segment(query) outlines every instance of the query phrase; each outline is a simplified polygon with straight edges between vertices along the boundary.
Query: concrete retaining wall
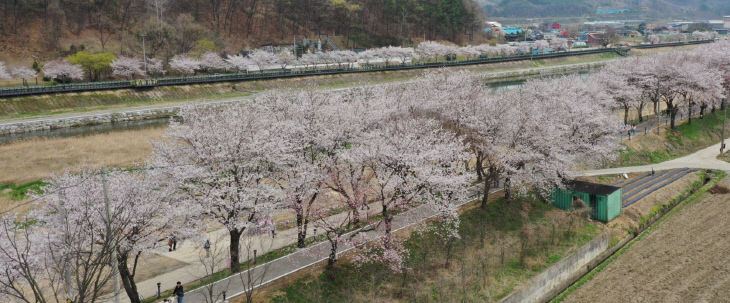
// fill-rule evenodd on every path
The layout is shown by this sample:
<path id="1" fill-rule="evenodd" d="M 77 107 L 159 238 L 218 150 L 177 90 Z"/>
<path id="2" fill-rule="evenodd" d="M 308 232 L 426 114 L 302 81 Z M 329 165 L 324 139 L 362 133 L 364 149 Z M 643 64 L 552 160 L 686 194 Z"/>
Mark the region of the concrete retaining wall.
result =
<path id="1" fill-rule="evenodd" d="M 108 123 L 124 122 L 163 118 L 173 117 L 178 113 L 180 109 L 187 106 L 191 106 L 203 108 L 214 108 L 238 102 L 241 100 L 233 101 L 200 103 L 181 105 L 177 105 L 154 108 L 109 112 L 82 114 L 74 116 L 51 117 L 34 119 L 7 123 L 0 122 L 0 136 L 24 133 L 29 132 L 50 130 L 64 128 L 83 126 L 90 126 Z"/>
<path id="2" fill-rule="evenodd" d="M 573 254 L 567 257 L 550 267 L 546 270 L 522 284 L 522 286 L 501 300 L 500 303 L 529 303 L 546 302 L 550 300 L 591 269 L 598 259 L 605 257 L 605 252 L 609 247 L 610 235 L 607 231 L 600 235 L 581 247 Z"/>

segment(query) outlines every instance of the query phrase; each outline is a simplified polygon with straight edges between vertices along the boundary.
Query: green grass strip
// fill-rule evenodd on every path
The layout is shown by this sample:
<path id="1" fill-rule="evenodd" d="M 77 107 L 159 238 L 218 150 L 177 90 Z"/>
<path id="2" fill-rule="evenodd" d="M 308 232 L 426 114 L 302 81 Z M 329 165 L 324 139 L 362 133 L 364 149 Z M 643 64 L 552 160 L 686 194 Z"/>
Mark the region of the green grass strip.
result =
<path id="1" fill-rule="evenodd" d="M 681 209 L 685 206 L 703 196 L 708 190 L 712 188 L 721 180 L 726 176 L 725 172 L 720 171 L 716 172 L 716 177 L 701 188 L 696 192 L 688 197 L 667 213 L 656 221 L 655 224 L 650 225 L 636 237 L 618 251 L 588 273 L 550 302 L 553 303 L 557 303 L 561 302 L 569 296 L 573 292 L 584 284 L 591 280 L 606 267 L 642 238 L 665 220 L 675 212 Z"/>

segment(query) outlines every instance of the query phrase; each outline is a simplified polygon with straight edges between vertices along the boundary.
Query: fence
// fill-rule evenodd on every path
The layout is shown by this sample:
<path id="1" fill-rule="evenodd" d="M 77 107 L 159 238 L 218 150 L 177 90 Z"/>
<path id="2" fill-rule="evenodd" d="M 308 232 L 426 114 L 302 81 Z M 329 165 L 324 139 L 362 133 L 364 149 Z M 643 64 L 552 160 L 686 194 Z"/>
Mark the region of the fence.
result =
<path id="1" fill-rule="evenodd" d="M 347 68 L 267 71 L 251 73 L 237 73 L 195 76 L 171 77 L 153 79 L 149 82 L 155 85 L 137 85 L 135 81 L 116 81 L 64 84 L 45 86 L 31 86 L 0 88 L 0 97 L 10 97 L 59 93 L 141 88 L 147 88 L 157 86 L 165 86 L 199 84 L 223 82 L 249 81 L 327 75 L 420 69 L 474 65 L 562 57 L 591 54 L 616 52 L 622 54 L 622 48 L 601 48 L 584 50 L 521 55 L 504 57 L 483 58 L 442 62 L 424 62 L 388 65 L 372 65 L 356 68 Z M 641 45 L 633 46 L 633 48 L 652 48 L 678 46 L 707 43 L 715 40 L 696 41 Z"/>

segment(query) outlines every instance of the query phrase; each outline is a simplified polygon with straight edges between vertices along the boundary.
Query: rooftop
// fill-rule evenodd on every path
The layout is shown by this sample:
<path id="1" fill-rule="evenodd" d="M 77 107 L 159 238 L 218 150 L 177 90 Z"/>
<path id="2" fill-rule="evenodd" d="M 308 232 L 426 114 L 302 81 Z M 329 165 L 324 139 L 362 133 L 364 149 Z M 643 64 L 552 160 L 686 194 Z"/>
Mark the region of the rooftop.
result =
<path id="1" fill-rule="evenodd" d="M 567 189 L 575 191 L 582 192 L 590 194 L 604 195 L 608 195 L 622 188 L 619 187 L 587 182 L 575 180 L 572 180 L 565 183 Z"/>

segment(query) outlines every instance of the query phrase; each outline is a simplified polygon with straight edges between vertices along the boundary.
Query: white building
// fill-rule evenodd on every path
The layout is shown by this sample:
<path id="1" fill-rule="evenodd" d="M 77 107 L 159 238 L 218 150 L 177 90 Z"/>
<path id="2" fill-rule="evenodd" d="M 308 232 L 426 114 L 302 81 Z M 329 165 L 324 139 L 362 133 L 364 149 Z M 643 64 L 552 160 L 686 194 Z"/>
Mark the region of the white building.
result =
<path id="1" fill-rule="evenodd" d="M 729 29 L 730 29 L 730 16 L 724 16 L 724 28 Z"/>

